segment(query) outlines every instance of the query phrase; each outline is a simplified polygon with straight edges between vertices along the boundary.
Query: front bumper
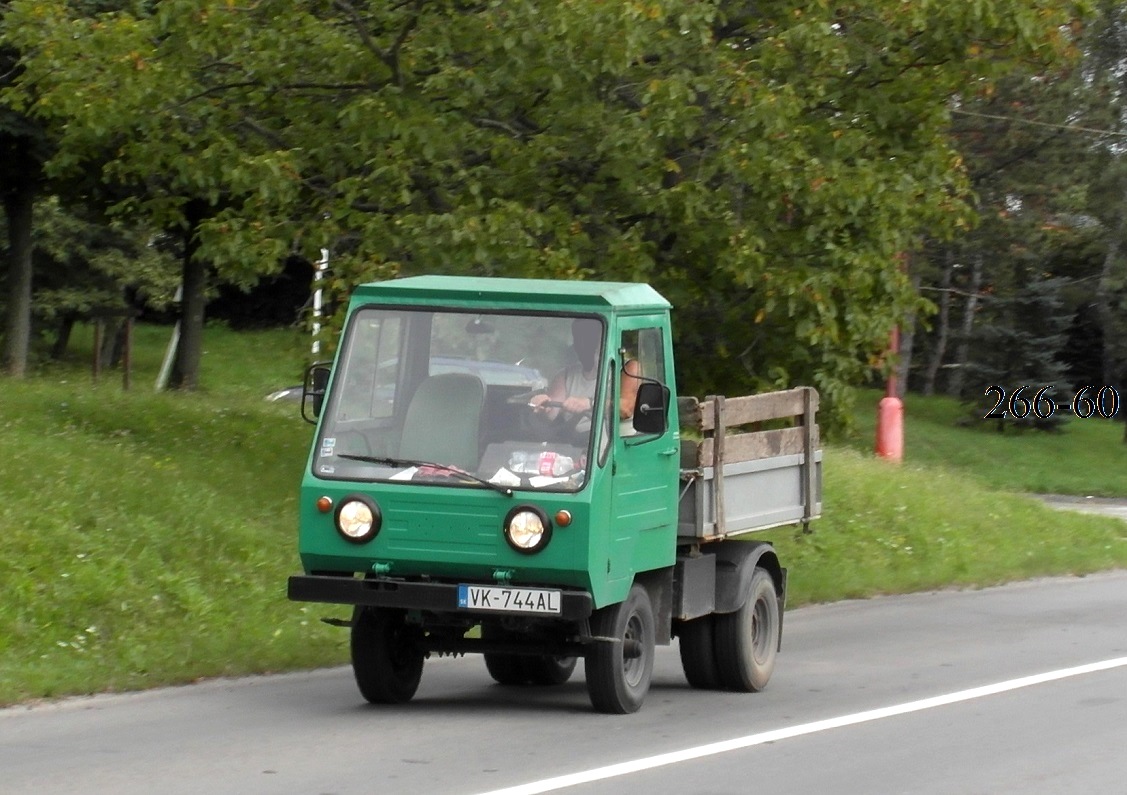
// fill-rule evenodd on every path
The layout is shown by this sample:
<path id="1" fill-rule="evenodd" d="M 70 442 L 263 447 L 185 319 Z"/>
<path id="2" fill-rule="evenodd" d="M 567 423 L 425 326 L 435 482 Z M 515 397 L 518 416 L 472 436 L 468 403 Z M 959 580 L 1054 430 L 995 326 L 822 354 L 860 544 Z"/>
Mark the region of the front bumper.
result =
<path id="1" fill-rule="evenodd" d="M 287 593 L 290 600 L 296 601 L 426 610 L 439 613 L 477 614 L 482 616 L 511 615 L 579 621 L 590 616 L 595 608 L 591 594 L 583 591 L 561 590 L 561 613 L 548 615 L 517 611 L 475 610 L 458 606 L 458 584 L 408 581 L 386 578 L 363 579 L 321 575 L 298 575 L 289 577 Z"/>

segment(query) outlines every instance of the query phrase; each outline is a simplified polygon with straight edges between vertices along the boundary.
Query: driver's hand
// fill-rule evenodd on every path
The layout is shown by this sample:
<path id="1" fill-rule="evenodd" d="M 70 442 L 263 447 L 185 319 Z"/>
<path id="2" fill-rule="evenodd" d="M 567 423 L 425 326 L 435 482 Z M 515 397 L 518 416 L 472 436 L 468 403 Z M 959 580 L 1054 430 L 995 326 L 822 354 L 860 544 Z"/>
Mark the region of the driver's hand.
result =
<path id="1" fill-rule="evenodd" d="M 543 393 L 534 396 L 530 399 L 528 405 L 533 408 L 534 411 L 540 413 L 544 412 L 548 410 L 548 408 L 542 405 L 549 401 L 549 396 Z"/>
<path id="2" fill-rule="evenodd" d="M 562 407 L 565 412 L 572 414 L 578 414 L 586 412 L 591 409 L 591 401 L 587 398 L 571 396 L 565 399 L 562 403 Z"/>

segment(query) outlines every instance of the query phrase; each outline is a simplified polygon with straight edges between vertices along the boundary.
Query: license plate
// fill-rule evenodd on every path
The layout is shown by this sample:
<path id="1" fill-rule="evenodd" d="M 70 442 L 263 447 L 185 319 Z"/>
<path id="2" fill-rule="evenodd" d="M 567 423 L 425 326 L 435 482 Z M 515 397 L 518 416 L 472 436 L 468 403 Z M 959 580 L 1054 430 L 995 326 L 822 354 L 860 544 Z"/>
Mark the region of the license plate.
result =
<path id="1" fill-rule="evenodd" d="M 460 584 L 458 592 L 458 608 L 516 612 L 559 614 L 561 610 L 560 606 L 561 594 L 560 590 L 553 590 Z"/>

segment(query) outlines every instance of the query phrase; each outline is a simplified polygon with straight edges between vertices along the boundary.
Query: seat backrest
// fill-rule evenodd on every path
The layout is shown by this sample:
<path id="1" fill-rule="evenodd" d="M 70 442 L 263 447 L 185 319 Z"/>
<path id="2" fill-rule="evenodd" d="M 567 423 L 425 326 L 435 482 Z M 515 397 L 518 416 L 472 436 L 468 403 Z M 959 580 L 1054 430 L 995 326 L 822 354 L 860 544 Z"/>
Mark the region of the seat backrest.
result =
<path id="1" fill-rule="evenodd" d="M 398 457 L 452 465 L 471 472 L 476 469 L 480 455 L 480 424 L 485 395 L 484 383 L 477 376 L 464 373 L 446 373 L 429 376 L 420 384 L 410 402 L 405 418 Z"/>

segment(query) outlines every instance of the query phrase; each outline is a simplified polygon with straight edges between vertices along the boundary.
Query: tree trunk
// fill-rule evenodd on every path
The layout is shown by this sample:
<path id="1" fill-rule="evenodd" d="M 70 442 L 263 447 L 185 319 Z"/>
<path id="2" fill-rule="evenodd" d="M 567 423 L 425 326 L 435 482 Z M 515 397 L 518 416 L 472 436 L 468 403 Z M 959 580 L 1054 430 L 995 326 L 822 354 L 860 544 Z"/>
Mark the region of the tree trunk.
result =
<path id="1" fill-rule="evenodd" d="M 914 341 L 917 324 L 917 313 L 914 308 L 905 319 L 900 341 L 900 353 L 899 360 L 896 366 L 897 372 L 897 397 L 903 399 L 907 391 L 909 377 L 911 370 L 914 348 Z M 917 274 L 912 276 L 913 292 L 918 295 L 922 278 Z"/>
<path id="2" fill-rule="evenodd" d="M 954 258 L 950 249 L 946 248 L 944 254 L 944 263 L 941 279 L 938 303 L 937 330 L 935 346 L 925 374 L 922 390 L 923 394 L 929 396 L 934 394 L 937 375 L 945 357 L 950 324 L 950 305 L 952 274 L 954 269 Z"/>
<path id="3" fill-rule="evenodd" d="M 65 355 L 68 348 L 71 335 L 76 322 L 76 315 L 68 313 L 60 319 L 57 329 L 56 338 L 50 354 L 53 360 L 61 360 Z"/>
<path id="4" fill-rule="evenodd" d="M 977 308 L 983 268 L 983 255 L 979 252 L 974 255 L 972 268 L 971 281 L 964 311 L 962 327 L 956 355 L 956 366 L 949 384 L 948 394 L 955 397 L 961 397 L 965 375 L 966 366 L 969 359 L 970 339 L 974 324 L 974 318 Z"/>
<path id="5" fill-rule="evenodd" d="M 1103 343 L 1101 353 L 1101 379 L 1100 386 L 1107 385 L 1118 386 L 1115 362 L 1116 331 L 1114 312 L 1111 303 L 1113 292 L 1113 275 L 1115 263 L 1118 257 L 1126 219 L 1121 217 L 1116 236 L 1110 241 L 1103 261 L 1095 297 L 1095 303 L 1098 322 L 1103 335 Z M 1123 442 L 1127 445 L 1127 423 L 1125 423 Z"/>
<path id="6" fill-rule="evenodd" d="M 1096 308 L 1098 322 L 1102 332 L 1104 341 L 1101 357 L 1101 384 L 1115 384 L 1115 361 L 1116 333 L 1114 311 L 1111 303 L 1114 295 L 1113 275 L 1127 229 L 1127 211 L 1121 209 L 1114 231 L 1109 239 L 1102 265 L 1094 301 Z M 1123 199 L 1127 202 L 1127 190 Z"/>
<path id="7" fill-rule="evenodd" d="M 126 319 L 117 320 L 111 317 L 106 320 L 106 332 L 101 353 L 101 360 L 107 368 L 116 368 L 121 362 L 124 346 L 126 327 Z"/>
<path id="8" fill-rule="evenodd" d="M 197 261 L 196 254 L 199 248 L 198 229 L 203 216 L 202 208 L 196 203 L 191 203 L 186 213 L 186 225 L 182 265 L 181 330 L 175 361 L 170 378 L 170 387 L 188 391 L 195 390 L 198 385 L 205 311 L 206 266 L 203 262 Z"/>
<path id="9" fill-rule="evenodd" d="M 36 193 L 35 180 L 28 177 L 9 187 L 4 196 L 4 205 L 9 231 L 9 247 L 7 305 L 4 330 L 4 344 L 0 359 L 0 365 L 7 374 L 21 379 L 26 373 L 31 334 L 31 309 L 33 265 L 32 254 L 33 207 Z"/>

